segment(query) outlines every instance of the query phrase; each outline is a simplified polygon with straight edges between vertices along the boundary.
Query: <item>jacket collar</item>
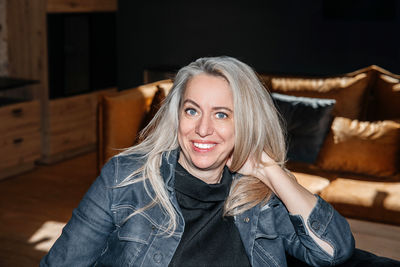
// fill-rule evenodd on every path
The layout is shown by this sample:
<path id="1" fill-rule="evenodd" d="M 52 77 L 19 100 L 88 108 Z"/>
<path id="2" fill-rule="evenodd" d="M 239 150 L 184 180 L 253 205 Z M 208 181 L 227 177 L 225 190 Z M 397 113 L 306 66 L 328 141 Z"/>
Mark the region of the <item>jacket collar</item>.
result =
<path id="1" fill-rule="evenodd" d="M 161 176 L 163 179 L 168 191 L 173 191 L 174 189 L 175 173 L 176 166 L 179 156 L 180 152 L 180 148 L 178 147 L 177 149 L 169 151 L 164 152 L 162 156 L 162 160 L 160 170 L 161 172 Z"/>

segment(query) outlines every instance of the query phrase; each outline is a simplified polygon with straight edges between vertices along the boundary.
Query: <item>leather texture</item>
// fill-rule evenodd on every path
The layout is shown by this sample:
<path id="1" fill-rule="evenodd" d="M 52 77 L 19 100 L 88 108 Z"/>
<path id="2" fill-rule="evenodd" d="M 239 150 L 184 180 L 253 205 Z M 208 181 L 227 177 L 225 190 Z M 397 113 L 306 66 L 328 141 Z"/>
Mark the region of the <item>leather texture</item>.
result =
<path id="1" fill-rule="evenodd" d="M 377 176 L 386 176 L 395 174 L 398 170 L 399 164 L 398 152 L 400 149 L 400 124 L 394 121 L 362 122 L 340 117 L 336 117 L 332 124 L 331 130 L 321 150 L 317 164 L 323 169 L 330 170 L 367 174 Z"/>
<path id="2" fill-rule="evenodd" d="M 147 126 L 158 111 L 161 106 L 162 103 L 166 96 L 165 91 L 160 85 L 157 85 L 157 90 L 155 93 L 153 98 L 152 99 L 151 104 L 149 110 L 144 117 L 141 123 L 141 127 L 139 128 L 143 129 Z"/>
<path id="3" fill-rule="evenodd" d="M 369 77 L 365 72 L 352 77 L 318 78 L 313 79 L 309 78 L 271 78 L 271 90 L 275 92 L 298 96 L 315 98 L 334 99 L 336 100 L 336 104 L 333 110 L 333 115 L 345 117 L 353 119 L 360 119 L 367 89 Z"/>
<path id="4" fill-rule="evenodd" d="M 372 104 L 370 108 L 371 110 L 370 114 L 372 118 L 370 118 L 375 120 L 390 119 L 396 119 L 400 118 L 400 75 L 388 75 L 382 74 L 378 76 L 375 85 L 372 91 L 375 100 Z"/>
<path id="5" fill-rule="evenodd" d="M 354 218 L 358 218 L 400 225 L 400 182 L 384 182 L 350 179 L 344 176 L 339 177 L 330 183 L 330 185 L 324 188 L 321 193 L 322 198 L 329 202 L 345 216 L 350 216 Z"/>
<path id="6" fill-rule="evenodd" d="M 144 118 L 150 109 L 153 98 L 159 88 L 165 91 L 163 95 L 165 97 L 172 86 L 172 80 L 163 80 L 126 90 L 103 96 L 100 101 L 99 114 L 98 135 L 99 139 L 98 152 L 98 165 L 99 169 L 113 156 L 119 153 L 124 149 L 132 146 L 137 138 L 138 134 L 141 129 Z"/>

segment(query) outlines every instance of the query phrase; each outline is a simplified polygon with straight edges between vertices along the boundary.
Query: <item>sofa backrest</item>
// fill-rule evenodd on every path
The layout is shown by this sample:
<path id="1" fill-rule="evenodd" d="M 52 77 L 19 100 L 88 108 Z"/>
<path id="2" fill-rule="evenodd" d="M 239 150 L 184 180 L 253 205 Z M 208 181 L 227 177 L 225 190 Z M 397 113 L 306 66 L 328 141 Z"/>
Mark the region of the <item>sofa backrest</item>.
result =
<path id="1" fill-rule="evenodd" d="M 359 125 L 363 127 L 367 124 L 361 121 L 386 120 L 392 120 L 398 123 L 400 118 L 400 75 L 393 74 L 377 66 L 373 65 L 366 68 L 338 76 L 324 77 L 304 77 L 285 75 L 260 75 L 260 77 L 271 91 L 296 96 L 323 98 L 332 98 L 336 100 L 337 109 L 333 111 L 334 117 L 339 119 L 343 117 L 352 120 L 352 125 Z M 151 119 L 153 112 L 149 112 L 152 101 L 157 90 L 157 86 L 169 91 L 172 85 L 172 80 L 164 80 L 102 97 L 99 107 L 98 148 L 98 165 L 100 169 L 108 159 L 122 150 L 133 145 L 139 132 L 143 126 L 145 120 Z M 368 164 L 373 158 L 361 161 L 367 168 L 361 169 L 357 155 L 352 158 L 356 161 L 349 161 L 347 156 L 338 156 L 337 150 L 346 154 L 341 142 L 334 142 L 335 133 L 329 125 L 329 134 L 324 139 L 321 156 L 315 163 L 320 168 L 333 169 L 333 164 L 337 171 L 355 172 L 364 174 L 381 176 L 399 169 L 396 153 L 391 150 L 384 150 L 393 154 L 392 160 L 386 160 L 393 165 L 390 169 L 381 164 L 372 171 Z M 354 135 L 351 131 L 353 143 L 352 150 L 360 153 L 365 150 L 367 155 L 373 157 L 380 156 L 371 152 L 378 143 L 386 142 L 386 138 L 375 140 L 366 139 L 364 135 Z M 389 129 L 388 134 L 393 137 L 389 146 L 394 146 L 398 152 L 399 143 L 396 139 L 400 132 L 397 125 Z M 379 130 L 379 123 L 371 122 L 371 125 L 365 128 Z M 332 163 L 332 155 L 342 160 L 344 164 Z M 364 150 L 357 149 L 360 145 Z M 354 167 L 357 163 L 358 169 Z M 384 149 L 388 145 L 383 145 Z"/>
<path id="2" fill-rule="evenodd" d="M 396 120 L 400 119 L 400 75 L 394 74 L 379 67 L 375 66 L 376 73 L 374 82 L 371 87 L 370 94 L 370 100 L 368 106 L 367 120 Z"/>
<path id="3" fill-rule="evenodd" d="M 328 98 L 337 100 L 336 106 L 333 112 L 333 116 L 338 116 L 366 121 L 383 120 L 391 120 L 400 118 L 400 75 L 394 74 L 376 65 L 372 65 L 352 72 L 339 75 L 318 77 L 309 76 L 287 75 L 281 74 L 277 75 L 271 74 L 261 74 L 260 78 L 271 92 L 275 92 L 280 93 L 297 96 L 317 98 Z"/>
<path id="4" fill-rule="evenodd" d="M 98 166 L 99 170 L 110 158 L 123 150 L 133 145 L 141 128 L 143 127 L 142 122 L 150 108 L 154 96 L 158 89 L 164 90 L 165 96 L 172 86 L 172 80 L 163 80 L 156 82 L 143 85 L 138 87 L 117 92 L 108 95 L 104 95 L 100 97 L 98 112 Z"/>
<path id="5" fill-rule="evenodd" d="M 325 77 L 311 77 L 287 75 L 275 75 L 265 74 L 260 76 L 270 91 L 297 97 L 306 97 L 321 99 L 335 99 L 336 103 L 332 113 L 334 119 L 319 153 L 318 157 L 314 164 L 319 168 L 325 170 L 360 174 L 377 177 L 394 175 L 400 171 L 399 163 L 400 133 L 400 75 L 394 74 L 375 65 L 342 75 Z M 289 153 L 292 144 L 308 144 L 299 137 L 300 141 L 291 133 L 288 124 L 289 138 Z M 296 123 L 302 128 L 305 123 Z M 300 147 L 304 151 L 309 151 L 304 147 Z M 314 116 L 306 119 L 315 120 Z M 297 160 L 293 156 L 290 160 Z M 299 100 L 294 103 L 298 106 Z M 345 138 L 340 139 L 339 135 Z M 300 161 L 305 162 L 304 158 Z"/>

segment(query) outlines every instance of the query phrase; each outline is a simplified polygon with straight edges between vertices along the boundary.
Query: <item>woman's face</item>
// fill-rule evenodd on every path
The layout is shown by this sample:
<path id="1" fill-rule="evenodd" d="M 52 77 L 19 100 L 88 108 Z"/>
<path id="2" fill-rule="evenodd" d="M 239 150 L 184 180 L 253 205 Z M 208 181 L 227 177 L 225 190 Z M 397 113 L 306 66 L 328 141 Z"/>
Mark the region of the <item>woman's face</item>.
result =
<path id="1" fill-rule="evenodd" d="M 180 111 L 180 119 L 178 133 L 178 139 L 182 152 L 178 161 L 192 174 L 200 178 L 203 171 L 220 173 L 225 165 L 234 147 L 234 141 L 235 131 L 234 127 L 233 98 L 232 92 L 229 84 L 223 77 L 213 76 L 205 74 L 200 74 L 195 76 L 188 82 L 185 93 L 183 97 L 183 105 Z"/>

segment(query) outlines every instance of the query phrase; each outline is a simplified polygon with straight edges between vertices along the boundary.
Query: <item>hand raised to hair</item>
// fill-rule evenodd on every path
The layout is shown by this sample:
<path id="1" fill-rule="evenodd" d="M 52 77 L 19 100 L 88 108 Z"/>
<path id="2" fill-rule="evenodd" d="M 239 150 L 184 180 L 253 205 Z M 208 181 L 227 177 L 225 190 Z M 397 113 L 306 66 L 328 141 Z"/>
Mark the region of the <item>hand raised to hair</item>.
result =
<path id="1" fill-rule="evenodd" d="M 256 160 L 255 159 L 253 155 L 249 156 L 249 157 L 243 165 L 237 172 L 243 175 L 248 176 L 252 176 L 257 178 L 264 182 L 267 186 L 271 187 L 271 185 L 269 181 L 268 176 L 265 171 L 266 168 L 273 166 L 277 166 L 276 162 L 265 152 L 263 151 L 261 156 L 261 160 L 260 162 Z M 232 162 L 232 158 L 230 157 L 227 162 L 227 166 L 230 168 Z"/>

